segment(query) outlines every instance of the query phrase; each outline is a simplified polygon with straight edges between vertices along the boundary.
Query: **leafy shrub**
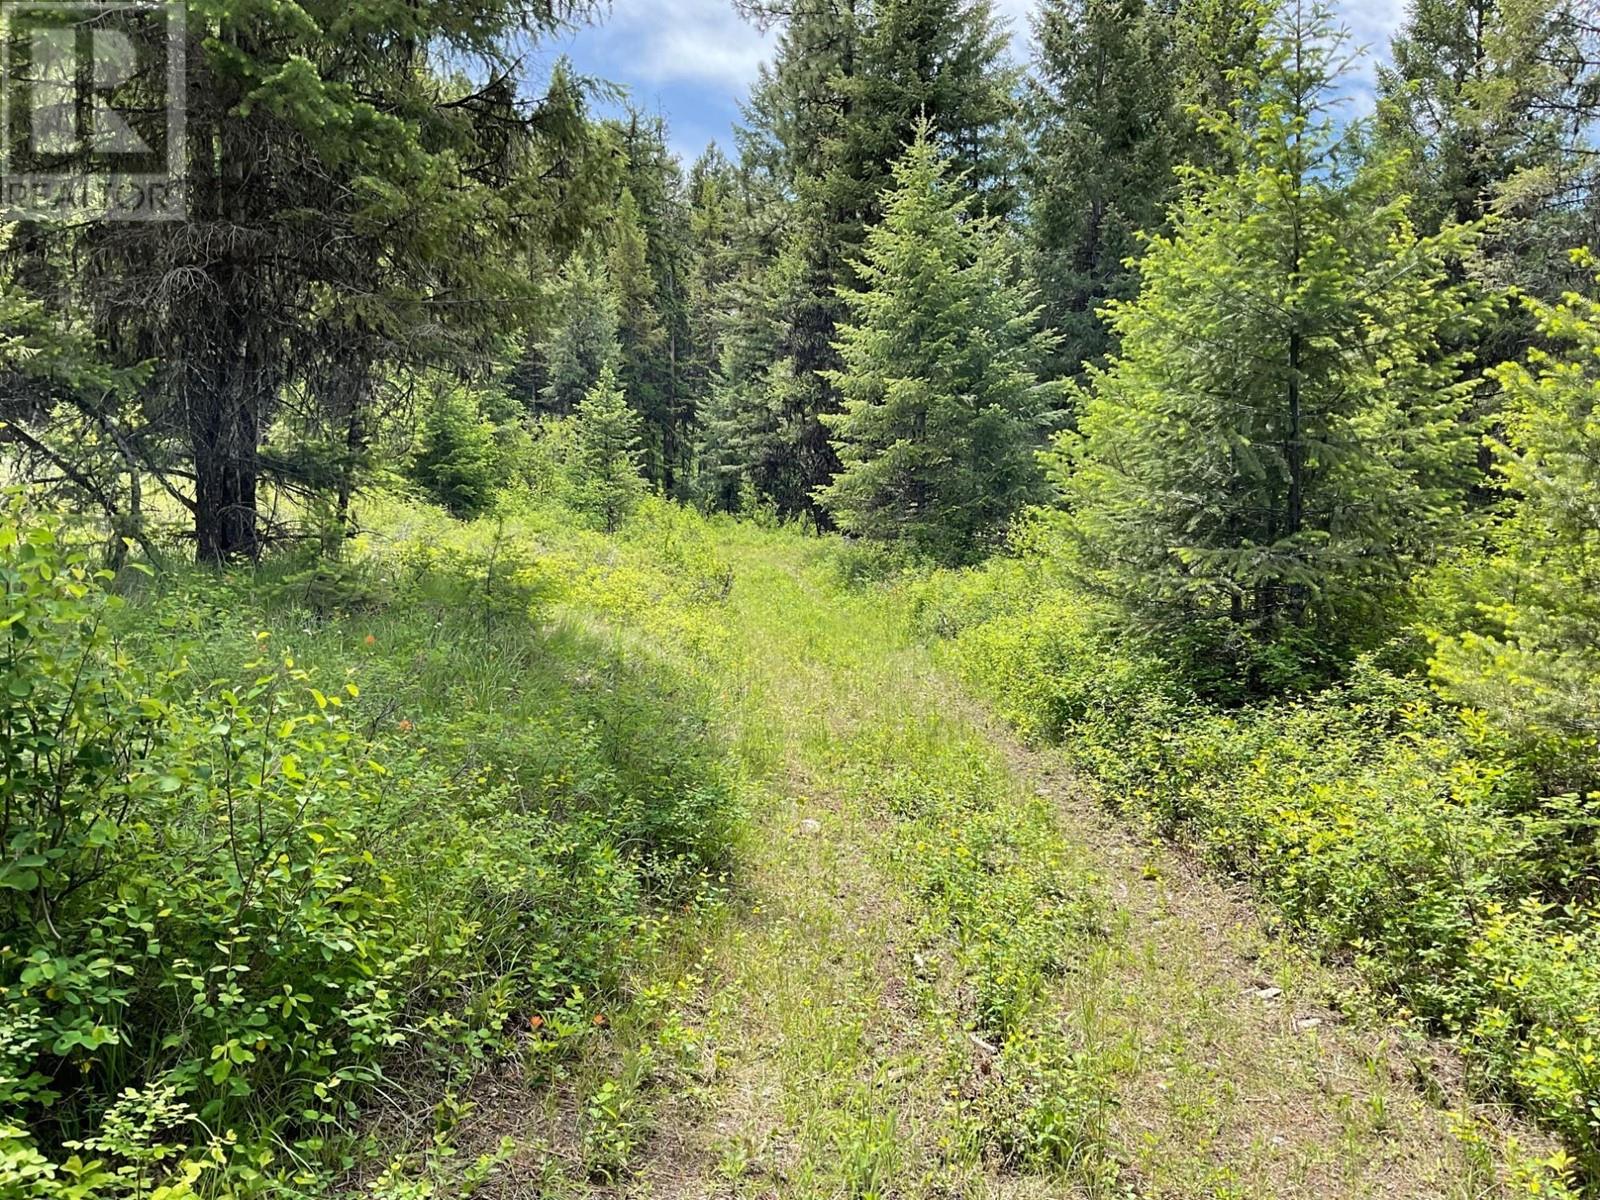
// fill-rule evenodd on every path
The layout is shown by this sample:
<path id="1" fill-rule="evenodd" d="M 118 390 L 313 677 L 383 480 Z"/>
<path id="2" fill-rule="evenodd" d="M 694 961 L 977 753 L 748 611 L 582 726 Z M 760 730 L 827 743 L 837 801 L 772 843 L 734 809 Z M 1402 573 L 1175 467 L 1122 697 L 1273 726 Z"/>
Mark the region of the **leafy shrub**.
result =
<path id="1" fill-rule="evenodd" d="M 0 813 L 0 1193 L 44 1197 L 183 1196 L 203 1172 L 221 1172 L 234 1195 L 275 1194 L 324 1182 L 352 1152 L 348 1131 L 404 1046 L 413 1069 L 466 1070 L 542 1011 L 551 1030 L 586 1023 L 555 1018 L 619 987 L 628 946 L 649 903 L 723 866 L 736 808 L 700 693 L 664 666 L 566 632 L 546 636 L 529 623 L 530 593 L 504 611 L 461 604 L 453 566 L 473 580 L 482 564 L 471 551 L 444 547 L 394 607 L 331 621 L 270 582 L 256 596 L 247 577 L 173 576 L 137 605 L 115 597 L 51 522 L 14 513 L 0 527 Z"/>
<path id="2" fill-rule="evenodd" d="M 955 634 L 952 653 L 973 685 L 1028 736 L 1062 740 L 1076 762 L 1102 781 L 1112 802 L 1191 842 L 1220 867 L 1247 879 L 1308 939 L 1329 952 L 1352 954 L 1375 985 L 1416 1016 L 1459 1039 L 1487 1083 L 1521 1098 L 1533 1114 L 1564 1135 L 1582 1177 L 1600 1180 L 1600 1115 L 1596 1112 L 1600 981 L 1600 916 L 1592 902 L 1600 876 L 1600 824 L 1578 796 L 1545 797 L 1514 743 L 1482 719 L 1441 704 L 1424 682 L 1361 661 L 1345 683 L 1303 700 L 1225 710 L 1198 701 L 1174 680 L 1179 672 L 1152 654 L 1138 654 L 1109 635 L 1093 607 L 1064 590 L 967 600 L 973 619 Z M 1018 572 L 987 575 L 991 590 L 1016 589 Z"/>

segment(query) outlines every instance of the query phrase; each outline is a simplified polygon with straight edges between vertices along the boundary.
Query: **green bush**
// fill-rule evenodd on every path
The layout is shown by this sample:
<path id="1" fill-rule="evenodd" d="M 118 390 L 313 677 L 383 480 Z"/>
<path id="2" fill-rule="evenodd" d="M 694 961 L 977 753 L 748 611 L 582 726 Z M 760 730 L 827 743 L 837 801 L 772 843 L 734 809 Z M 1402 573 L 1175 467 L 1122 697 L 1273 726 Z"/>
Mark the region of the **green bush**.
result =
<path id="1" fill-rule="evenodd" d="M 207 1172 L 241 1195 L 313 1190 L 349 1163 L 366 1096 L 400 1055 L 448 1076 L 505 1047 L 507 1032 L 546 1012 L 545 1029 L 582 1028 L 568 1014 L 619 988 L 629 946 L 654 899 L 675 899 L 725 863 L 736 808 L 702 694 L 664 666 L 567 630 L 543 634 L 528 619 L 542 586 L 502 584 L 507 607 L 460 602 L 483 576 L 482 557 L 442 547 L 433 562 L 393 581 L 395 605 L 334 620 L 268 579 L 170 576 L 137 603 L 117 597 L 54 523 L 13 512 L 0 528 L 0 848 L 0 1195 L 85 1198 L 148 1194 L 157 1183 L 179 1196 Z"/>
<path id="2" fill-rule="evenodd" d="M 1600 914 L 1592 903 L 1600 877 L 1600 824 L 1576 795 L 1545 798 L 1513 740 L 1485 721 L 1442 704 L 1426 684 L 1363 660 L 1344 683 L 1302 700 L 1224 710 L 1201 702 L 1176 681 L 1181 670 L 1110 635 L 1100 613 L 1065 590 L 1037 591 L 1027 570 L 993 567 L 968 583 L 996 594 L 961 601 L 969 620 L 953 620 L 953 653 L 969 681 L 1027 736 L 1062 741 L 1076 763 L 1101 781 L 1111 802 L 1193 844 L 1217 866 L 1247 880 L 1285 915 L 1293 929 L 1328 953 L 1353 956 L 1367 977 L 1405 1011 L 1459 1040 L 1486 1083 L 1522 1100 L 1534 1115 L 1564 1136 L 1581 1177 L 1600 1180 L 1600 955 Z"/>

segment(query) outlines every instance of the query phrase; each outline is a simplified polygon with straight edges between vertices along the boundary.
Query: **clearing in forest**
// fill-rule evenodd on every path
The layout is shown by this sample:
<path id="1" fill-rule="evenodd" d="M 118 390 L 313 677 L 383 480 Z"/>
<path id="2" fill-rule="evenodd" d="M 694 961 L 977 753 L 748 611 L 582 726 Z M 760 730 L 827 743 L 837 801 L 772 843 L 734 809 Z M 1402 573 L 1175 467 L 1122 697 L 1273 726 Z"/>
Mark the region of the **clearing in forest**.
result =
<path id="1" fill-rule="evenodd" d="M 713 668 L 749 779 L 749 819 L 729 900 L 674 935 L 640 990 L 649 1003 L 580 1068 L 565 1105 L 546 1102 L 530 1121 L 527 1100 L 503 1084 L 482 1088 L 467 1142 L 510 1134 L 522 1145 L 492 1186 L 507 1194 L 703 1197 L 1135 1196 L 1198 1197 L 1479 1197 L 1503 1194 L 1502 1156 L 1524 1139 L 1500 1112 L 1468 1105 L 1449 1054 L 1379 1019 L 1351 979 L 1297 951 L 1242 899 L 1169 849 L 1126 833 L 1057 761 L 1021 746 L 964 698 L 885 590 L 847 586 L 822 543 L 725 523 L 713 535 L 733 571 Z"/>

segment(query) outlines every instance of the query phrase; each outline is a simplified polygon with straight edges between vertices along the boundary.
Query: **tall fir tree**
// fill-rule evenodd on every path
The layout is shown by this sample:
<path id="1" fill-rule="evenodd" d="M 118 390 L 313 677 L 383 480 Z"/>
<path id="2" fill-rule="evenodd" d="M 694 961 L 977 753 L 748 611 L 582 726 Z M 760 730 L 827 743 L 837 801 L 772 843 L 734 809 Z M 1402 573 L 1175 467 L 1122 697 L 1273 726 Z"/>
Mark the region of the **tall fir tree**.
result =
<path id="1" fill-rule="evenodd" d="M 840 365 L 834 345 L 843 310 L 840 288 L 857 285 L 853 267 L 869 229 L 880 217 L 891 164 L 912 135 L 917 121 L 925 118 L 991 211 L 1007 210 L 1015 200 L 1013 73 L 1003 64 L 1004 43 L 988 0 L 875 0 L 803 0 L 783 9 L 784 24 L 774 64 L 759 80 L 747 109 L 746 160 L 769 171 L 788 200 L 787 237 L 770 279 L 778 328 L 754 415 L 773 431 L 769 445 L 778 457 L 763 470 L 765 494 L 787 513 L 805 512 L 821 527 L 829 518 L 815 503 L 816 492 L 839 468 L 823 419 L 840 405 L 829 373 Z M 774 18 L 782 5 L 747 3 Z"/>
<path id="2" fill-rule="evenodd" d="M 576 256 L 565 268 L 559 293 L 560 323 L 540 351 L 545 380 L 534 407 L 539 412 L 563 416 L 571 414 L 607 368 L 615 368 L 620 355 L 618 303 L 609 281 L 598 264 Z"/>
<path id="3" fill-rule="evenodd" d="M 1449 348 L 1484 312 L 1451 277 L 1451 264 L 1471 242 L 1461 226 L 1429 239 L 1413 233 L 1404 199 L 1393 200 L 1395 161 L 1360 166 L 1351 159 L 1360 130 L 1341 126 L 1333 115 L 1343 43 L 1321 5 L 1286 4 L 1259 64 L 1243 75 L 1244 102 L 1209 123 L 1238 170 L 1192 169 L 1169 236 L 1154 239 L 1140 265 L 1140 296 L 1110 306 L 1120 349 L 1106 368 L 1092 372 L 1078 431 L 1061 441 L 1060 479 L 1089 579 L 1114 593 L 1136 624 L 1192 636 L 1203 652 L 1243 663 L 1251 685 L 1282 683 L 1319 664 L 1298 659 L 1296 647 L 1332 655 L 1380 634 L 1394 591 L 1454 531 L 1473 445 L 1462 416 L 1471 384 L 1461 378 L 1466 355 Z"/>
<path id="4" fill-rule="evenodd" d="M 1173 168 L 1183 152 L 1177 115 L 1176 76 L 1170 67 L 1174 49 L 1173 20 L 1164 6 L 1144 0 L 1044 0 L 1035 19 L 1036 57 L 1026 101 L 1036 147 L 1030 161 L 1030 266 L 1044 303 L 1046 322 L 1063 335 L 1056 372 L 1077 373 L 1082 362 L 1100 359 L 1110 342 L 1097 311 L 1107 299 L 1130 299 L 1136 276 L 1126 261 L 1138 252 L 1137 233 L 1159 230 L 1178 186 Z"/>
<path id="5" fill-rule="evenodd" d="M 1495 214 L 1474 262 L 1477 273 L 1495 285 L 1513 285 L 1547 299 L 1587 281 L 1571 267 L 1567 249 L 1600 244 L 1600 204 L 1592 139 L 1596 118 L 1600 116 L 1600 24 L 1571 0 L 1416 0 L 1392 45 L 1391 63 L 1380 66 L 1379 135 L 1387 147 L 1409 153 L 1411 164 L 1402 185 L 1417 197 L 1417 219 L 1426 230 Z M 1530 329 L 1515 311 L 1506 332 L 1483 355 L 1487 364 L 1513 353 Z"/>
<path id="6" fill-rule="evenodd" d="M 608 275 L 616 298 L 620 351 L 617 378 L 624 393 L 644 423 L 644 459 L 649 477 L 661 483 L 670 470 L 674 425 L 665 361 L 669 341 L 657 306 L 658 290 L 649 264 L 646 234 L 640 219 L 640 209 L 631 189 L 623 188 L 609 232 Z"/>
<path id="7" fill-rule="evenodd" d="M 690 170 L 688 184 L 688 236 L 691 249 L 686 290 L 687 324 L 687 346 L 681 362 L 681 375 L 684 394 L 695 423 L 701 422 L 710 403 L 721 352 L 725 315 L 722 310 L 738 267 L 736 242 L 739 213 L 739 179 L 734 167 L 713 143 L 701 154 Z"/>
<path id="8" fill-rule="evenodd" d="M 610 161 L 583 110 L 585 88 L 560 66 L 541 97 L 515 75 L 529 41 L 562 27 L 585 9 L 545 0 L 518 8 L 496 0 L 422 0 L 406 5 L 355 5 L 319 0 L 284 6 L 201 0 L 182 12 L 188 145 L 183 165 L 187 220 L 58 224 L 40 237 L 66 248 L 84 265 L 74 281 L 109 349 L 123 363 L 155 360 L 149 423 L 165 433 L 138 445 L 192 517 L 197 557 L 214 562 L 255 558 L 269 534 L 260 510 L 263 482 L 313 500 L 328 482 L 296 456 L 263 454 L 264 439 L 285 408 L 340 456 L 335 483 L 343 506 L 365 452 L 377 384 L 384 374 L 444 361 L 481 362 L 508 330 L 538 315 L 540 269 L 587 226 L 610 182 Z M 107 99 L 117 110 L 160 121 L 165 111 L 164 75 L 140 70 L 117 83 Z M 154 5 L 125 27 L 130 37 L 167 44 L 169 6 Z"/>
<path id="9" fill-rule="evenodd" d="M 843 468 L 817 495 L 845 532 L 908 545 L 919 553 L 950 564 L 974 560 L 993 548 L 1021 507 L 1040 498 L 1042 481 L 1036 457 L 1050 390 L 1034 374 L 1049 339 L 1035 330 L 1037 312 L 1015 280 L 1017 267 L 997 219 L 971 216 L 976 203 L 934 143 L 933 127 L 924 123 L 907 152 L 895 163 L 883 221 L 870 232 L 859 271 L 864 288 L 846 294 L 851 319 L 840 329 L 841 369 L 830 376 L 844 398 L 843 411 L 827 418 Z"/>

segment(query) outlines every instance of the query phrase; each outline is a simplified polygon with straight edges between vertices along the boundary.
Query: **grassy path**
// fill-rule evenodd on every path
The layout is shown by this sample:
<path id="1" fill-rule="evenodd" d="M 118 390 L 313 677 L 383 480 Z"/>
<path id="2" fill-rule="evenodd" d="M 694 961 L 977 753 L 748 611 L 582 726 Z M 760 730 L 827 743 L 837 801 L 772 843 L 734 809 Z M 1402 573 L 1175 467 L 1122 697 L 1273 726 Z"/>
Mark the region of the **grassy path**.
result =
<path id="1" fill-rule="evenodd" d="M 573 1192 L 633 1197 L 1337 1197 L 1479 1197 L 1503 1194 L 1496 1161 L 1508 1135 L 1489 1112 L 1462 1113 L 1447 1058 L 1363 1015 L 1345 979 L 1309 961 L 1264 928 L 1249 906 L 1166 850 L 1131 838 L 1056 764 L 1018 745 L 964 698 L 882 598 L 837 585 L 813 543 L 731 528 L 718 548 L 734 566 L 726 617 L 734 672 L 722 681 L 752 779 L 752 823 L 740 856 L 738 897 L 688 939 L 697 948 L 674 961 L 673 1026 L 694 1030 L 687 1053 L 653 1071 L 648 1115 L 621 1171 L 608 1180 L 565 1178 Z"/>

